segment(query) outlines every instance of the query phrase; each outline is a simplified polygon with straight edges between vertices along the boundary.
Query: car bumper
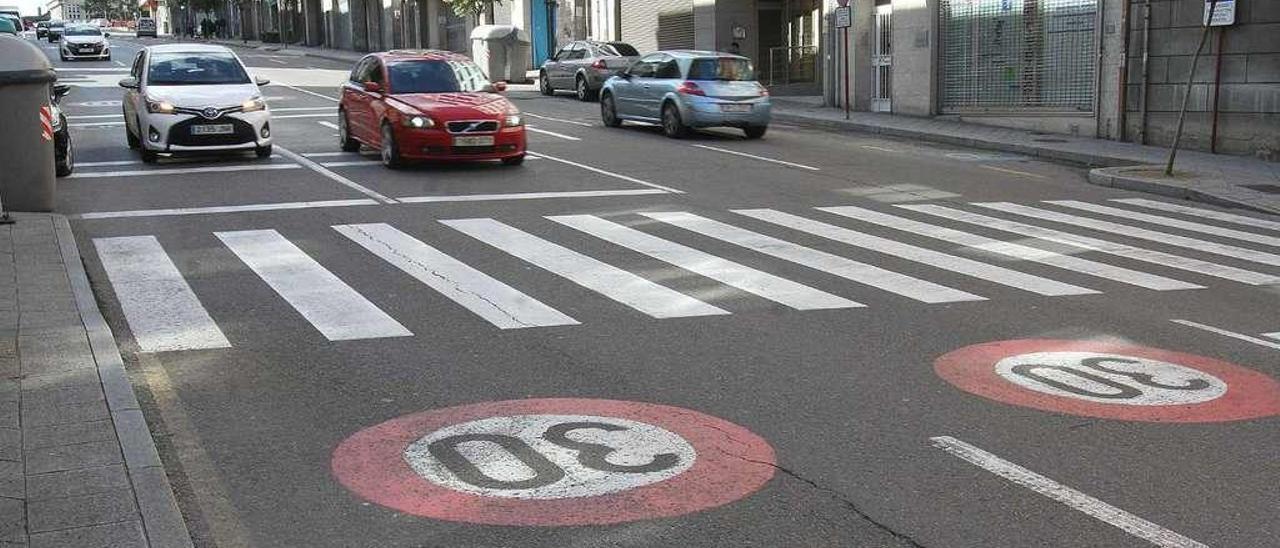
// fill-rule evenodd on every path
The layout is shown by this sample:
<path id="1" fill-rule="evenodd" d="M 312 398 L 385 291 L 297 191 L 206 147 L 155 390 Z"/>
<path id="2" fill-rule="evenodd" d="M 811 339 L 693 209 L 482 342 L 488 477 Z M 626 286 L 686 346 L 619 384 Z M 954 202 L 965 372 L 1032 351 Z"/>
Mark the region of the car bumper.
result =
<path id="1" fill-rule="evenodd" d="M 69 59 L 105 59 L 110 57 L 110 46 L 98 52 L 93 52 L 83 53 L 70 51 L 65 48 L 62 49 L 62 55 Z"/>
<path id="2" fill-rule="evenodd" d="M 211 121 L 198 116 L 182 114 L 171 115 L 157 114 L 146 114 L 141 119 L 139 137 L 146 149 L 159 152 L 206 152 L 250 150 L 271 144 L 271 119 L 269 111 L 228 114 Z M 233 124 L 233 134 L 198 136 L 192 133 L 191 126 L 209 124 Z M 263 135 L 264 127 L 268 131 Z"/>
<path id="3" fill-rule="evenodd" d="M 397 143 L 402 156 L 409 159 L 453 161 L 490 160 L 510 158 L 524 155 L 526 148 L 525 127 L 502 128 L 499 132 L 482 135 L 494 137 L 494 146 L 460 147 L 452 146 L 455 135 L 439 129 L 424 130 L 403 128 L 397 136 Z"/>
<path id="4" fill-rule="evenodd" d="M 766 99 L 757 99 L 749 101 L 725 101 L 709 98 L 699 98 L 695 100 L 690 100 L 681 105 L 682 120 L 691 127 L 756 127 L 767 126 L 771 120 L 771 103 Z M 720 109 L 722 104 L 749 104 L 753 106 L 750 112 L 725 112 Z"/>

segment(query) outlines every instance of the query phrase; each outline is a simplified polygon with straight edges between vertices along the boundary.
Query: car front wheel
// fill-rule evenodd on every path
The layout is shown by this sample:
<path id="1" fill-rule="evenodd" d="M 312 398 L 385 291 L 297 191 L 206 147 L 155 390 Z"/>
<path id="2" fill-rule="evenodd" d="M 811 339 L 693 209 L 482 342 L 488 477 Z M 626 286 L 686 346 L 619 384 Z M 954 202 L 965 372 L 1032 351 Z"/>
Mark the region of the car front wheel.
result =
<path id="1" fill-rule="evenodd" d="M 381 131 L 381 143 L 380 150 L 381 160 L 384 166 L 393 169 L 401 167 L 403 163 L 395 138 L 393 129 L 389 123 L 383 123 Z"/>
<path id="2" fill-rule="evenodd" d="M 347 152 L 357 152 L 360 147 L 360 142 L 356 140 L 350 135 L 349 124 L 346 111 L 340 111 L 338 124 L 339 144 L 342 151 Z"/>
<path id="3" fill-rule="evenodd" d="M 551 84 L 549 78 L 545 72 L 542 72 L 539 77 L 539 86 L 540 92 L 544 95 L 549 96 L 554 94 L 554 89 Z"/>
<path id="4" fill-rule="evenodd" d="M 618 117 L 614 100 L 612 94 L 605 94 L 601 100 L 601 115 L 604 125 L 608 127 L 620 127 L 622 122 Z"/>

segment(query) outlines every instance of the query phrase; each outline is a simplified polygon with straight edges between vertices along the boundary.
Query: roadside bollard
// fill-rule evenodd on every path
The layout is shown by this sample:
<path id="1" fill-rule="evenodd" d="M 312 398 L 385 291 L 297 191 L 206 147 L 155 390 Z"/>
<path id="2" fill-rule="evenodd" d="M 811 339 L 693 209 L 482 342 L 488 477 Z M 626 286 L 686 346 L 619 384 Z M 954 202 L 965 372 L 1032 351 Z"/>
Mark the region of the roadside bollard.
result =
<path id="1" fill-rule="evenodd" d="M 40 48 L 23 39 L 5 36 L 0 38 L 0 106 L 0 129 L 0 203 L 5 211 L 52 211 L 55 201 L 55 179 L 54 140 L 50 99 L 50 84 L 56 80 L 56 74 Z"/>

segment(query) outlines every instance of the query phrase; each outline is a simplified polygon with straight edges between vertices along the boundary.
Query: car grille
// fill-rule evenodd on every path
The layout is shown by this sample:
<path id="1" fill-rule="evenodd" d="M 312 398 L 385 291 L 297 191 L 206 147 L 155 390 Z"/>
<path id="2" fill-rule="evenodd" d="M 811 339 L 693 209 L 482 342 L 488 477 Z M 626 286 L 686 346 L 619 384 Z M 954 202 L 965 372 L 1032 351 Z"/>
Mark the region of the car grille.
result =
<path id="1" fill-rule="evenodd" d="M 228 117 L 223 117 L 213 120 L 208 120 L 201 118 L 188 119 L 173 125 L 169 132 L 168 139 L 170 145 L 189 146 L 219 146 L 243 144 L 255 141 L 254 129 L 251 124 L 239 119 Z M 215 124 L 229 124 L 233 125 L 233 133 L 220 135 L 193 135 L 190 128 L 194 125 Z"/>
<path id="2" fill-rule="evenodd" d="M 451 121 L 446 124 L 448 132 L 456 134 L 465 133 L 489 133 L 497 131 L 498 127 L 498 122 L 491 120 L 470 120 L 468 121 Z"/>
<path id="3" fill-rule="evenodd" d="M 73 53 L 97 53 L 101 52 L 103 45 L 100 43 L 95 43 L 93 44 L 68 44 L 68 49 L 72 50 Z"/>

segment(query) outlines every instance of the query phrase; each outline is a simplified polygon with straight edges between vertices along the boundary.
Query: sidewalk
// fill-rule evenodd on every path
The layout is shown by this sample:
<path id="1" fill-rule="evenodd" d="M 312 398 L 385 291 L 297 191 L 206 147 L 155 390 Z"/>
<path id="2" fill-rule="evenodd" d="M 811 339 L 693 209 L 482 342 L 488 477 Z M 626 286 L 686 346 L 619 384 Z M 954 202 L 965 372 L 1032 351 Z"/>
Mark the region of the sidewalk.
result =
<path id="1" fill-rule="evenodd" d="M 1275 214 L 1280 214 L 1280 163 L 1245 157 L 1212 154 L 1185 150 L 1179 151 L 1174 178 L 1165 178 L 1161 172 L 1169 151 L 1164 148 L 1105 140 L 995 127 L 962 122 L 867 112 L 852 112 L 848 121 L 841 110 L 822 106 L 814 97 L 773 97 L 774 120 L 831 129 L 855 131 L 1017 153 L 1093 167 L 1088 180 L 1093 183 Z"/>
<path id="2" fill-rule="evenodd" d="M 0 226 L 0 546 L 187 548 L 192 544 L 110 331 L 95 302 L 66 217 L 47 214 L 13 214 L 16 224 Z"/>

